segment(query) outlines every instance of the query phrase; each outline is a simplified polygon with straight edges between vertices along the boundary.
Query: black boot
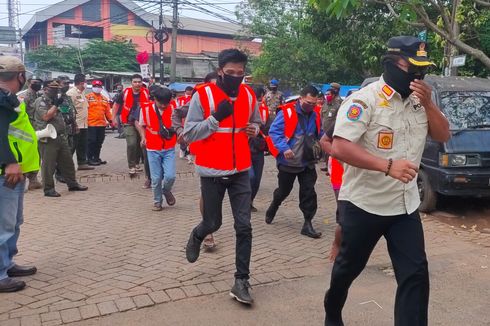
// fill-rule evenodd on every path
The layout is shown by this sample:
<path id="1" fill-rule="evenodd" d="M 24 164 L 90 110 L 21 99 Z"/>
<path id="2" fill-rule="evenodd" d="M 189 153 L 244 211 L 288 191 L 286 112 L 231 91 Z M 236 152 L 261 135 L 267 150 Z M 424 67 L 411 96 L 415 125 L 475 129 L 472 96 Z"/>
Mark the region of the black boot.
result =
<path id="1" fill-rule="evenodd" d="M 201 243 L 202 241 L 198 239 L 195 235 L 194 230 L 193 230 L 190 235 L 186 248 L 186 257 L 187 259 L 190 263 L 194 263 L 198 258 L 200 253 Z"/>
<path id="2" fill-rule="evenodd" d="M 266 213 L 265 223 L 266 222 L 267 224 L 271 224 L 274 219 L 278 209 L 279 209 L 279 206 L 275 205 L 273 201 L 267 210 Z"/>
<path id="3" fill-rule="evenodd" d="M 250 305 L 254 302 L 249 292 L 249 288 L 251 288 L 251 287 L 248 280 L 244 279 L 237 279 L 236 278 L 235 283 L 230 292 L 230 296 L 234 298 L 239 302 L 243 303 L 244 304 Z"/>
<path id="4" fill-rule="evenodd" d="M 305 222 L 301 231 L 301 234 L 309 237 L 312 238 L 316 239 L 321 237 L 322 233 L 320 232 L 315 231 L 311 222 L 311 220 L 305 220 Z"/>

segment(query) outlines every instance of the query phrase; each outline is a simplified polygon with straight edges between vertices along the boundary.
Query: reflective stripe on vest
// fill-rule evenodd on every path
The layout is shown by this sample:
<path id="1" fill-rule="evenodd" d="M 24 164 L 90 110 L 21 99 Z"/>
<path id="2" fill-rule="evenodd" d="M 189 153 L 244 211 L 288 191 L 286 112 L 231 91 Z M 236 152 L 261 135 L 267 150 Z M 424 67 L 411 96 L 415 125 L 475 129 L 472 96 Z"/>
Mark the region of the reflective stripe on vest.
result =
<path id="1" fill-rule="evenodd" d="M 12 125 L 9 126 L 8 135 L 22 140 L 33 144 L 34 140 L 31 134 L 15 127 Z"/>
<path id="2" fill-rule="evenodd" d="M 251 156 L 248 141 L 248 136 L 244 131 L 248 124 L 253 113 L 255 102 L 255 96 L 248 86 L 241 84 L 238 96 L 233 103 L 233 114 L 219 122 L 218 129 L 206 139 L 192 143 L 192 148 L 193 152 L 196 156 L 196 165 L 206 168 L 223 171 L 242 171 L 251 167 Z M 231 99 L 217 86 L 213 84 L 207 84 L 198 88 L 197 92 L 202 106 L 204 119 L 207 119 L 211 113 L 220 109 L 216 106 L 223 101 Z"/>

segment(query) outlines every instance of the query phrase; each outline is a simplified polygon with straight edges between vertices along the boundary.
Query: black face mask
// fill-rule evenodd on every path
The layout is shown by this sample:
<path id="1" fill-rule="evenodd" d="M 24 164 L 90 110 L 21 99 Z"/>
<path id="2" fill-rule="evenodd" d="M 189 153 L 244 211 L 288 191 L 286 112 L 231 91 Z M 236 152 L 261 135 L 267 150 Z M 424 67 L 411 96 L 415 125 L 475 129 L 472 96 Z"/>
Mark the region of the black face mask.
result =
<path id="1" fill-rule="evenodd" d="M 49 89 L 46 94 L 46 96 L 50 99 L 54 101 L 55 100 L 58 98 L 58 89 Z"/>
<path id="2" fill-rule="evenodd" d="M 40 91 L 40 90 L 42 87 L 43 86 L 39 83 L 34 83 L 30 85 L 30 87 L 32 90 L 36 92 Z"/>
<path id="3" fill-rule="evenodd" d="M 20 104 L 20 103 L 15 93 L 9 92 L 5 90 L 1 89 L 0 90 L 0 107 L 6 107 L 12 109 L 17 108 Z"/>
<path id="4" fill-rule="evenodd" d="M 306 102 L 301 104 L 301 108 L 303 112 L 309 114 L 307 113 L 311 113 L 314 110 L 315 106 L 315 105 L 308 103 L 307 104 Z"/>
<path id="5" fill-rule="evenodd" d="M 244 76 L 238 77 L 225 74 L 224 75 L 219 77 L 217 83 L 218 86 L 230 97 L 237 97 L 240 85 L 242 83 Z"/>
<path id="6" fill-rule="evenodd" d="M 392 61 L 384 61 L 384 72 L 383 77 L 386 83 L 398 92 L 403 98 L 407 98 L 412 92 L 410 88 L 410 83 L 416 79 L 423 80 L 425 76 L 425 73 L 421 71 L 414 71 L 406 72 L 400 68 Z"/>
<path id="7" fill-rule="evenodd" d="M 61 93 L 65 94 L 69 89 L 69 85 L 65 86 L 64 86 L 60 89 Z"/>
<path id="8" fill-rule="evenodd" d="M 277 87 L 272 87 L 270 88 L 271 92 L 276 93 L 277 91 Z"/>

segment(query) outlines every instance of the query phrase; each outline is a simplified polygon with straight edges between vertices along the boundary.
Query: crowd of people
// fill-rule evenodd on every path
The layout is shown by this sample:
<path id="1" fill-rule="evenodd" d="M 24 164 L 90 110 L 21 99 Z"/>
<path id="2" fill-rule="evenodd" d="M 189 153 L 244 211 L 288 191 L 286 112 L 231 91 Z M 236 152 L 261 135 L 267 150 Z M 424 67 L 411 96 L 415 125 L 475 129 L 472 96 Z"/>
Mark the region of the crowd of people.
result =
<path id="1" fill-rule="evenodd" d="M 243 82 L 248 59 L 246 54 L 237 49 L 226 49 L 219 53 L 217 71 L 209 74 L 201 84 L 185 89 L 185 94 L 178 98 L 170 89 L 156 84 L 145 86 L 142 77 L 136 74 L 131 77 L 131 87 L 120 87 L 111 110 L 110 100 L 101 94 L 103 83 L 94 79 L 91 91 L 86 95 L 84 74 L 76 74 L 71 90 L 67 77 L 43 81 L 35 76 L 28 80 L 29 90 L 22 105 L 14 95 L 25 83 L 25 68 L 17 59 L 0 57 L 0 132 L 1 152 L 0 237 L 0 292 L 21 290 L 26 284 L 11 277 L 36 273 L 35 267 L 20 266 L 13 263 L 22 215 L 24 176 L 29 179 L 29 189 L 43 188 L 45 196 L 58 197 L 53 179 L 66 183 L 70 191 L 88 190 L 77 182 L 73 154 L 76 153 L 78 170 L 91 169 L 106 162 L 100 156 L 107 125 L 122 128 L 126 142 L 128 171 L 131 176 L 145 170 L 145 187 L 153 190 L 153 210 L 162 211 L 164 198 L 169 207 L 177 204 L 172 189 L 176 179 L 176 153 L 194 163 L 201 185 L 200 211 L 201 221 L 191 231 L 186 247 L 186 258 L 191 263 L 197 261 L 203 245 L 209 248 L 215 246 L 212 234 L 221 228 L 224 195 L 228 192 L 236 237 L 235 282 L 229 294 L 238 301 L 248 305 L 253 303 L 249 281 L 252 246 L 251 214 L 257 212 L 253 202 L 259 191 L 266 154 L 276 159 L 278 183 L 265 214 L 265 223 L 273 224 L 281 205 L 291 192 L 296 178 L 299 184 L 299 207 L 305 220 L 299 234 L 316 240 L 322 236 L 312 223 L 317 211 L 317 163 L 323 160 L 337 200 L 336 229 L 330 257 L 334 263 L 330 285 L 325 297 L 326 326 L 343 326 L 342 311 L 350 285 L 361 272 L 380 237 L 386 237 L 398 285 L 395 307 L 395 325 L 427 325 L 429 282 L 422 227 L 417 209 L 419 202 L 415 180 L 427 133 L 435 140 L 446 140 L 449 136 L 447 120 L 432 100 L 430 87 L 422 81 L 430 65 L 424 42 L 414 37 L 400 36 L 389 40 L 387 53 L 382 59 L 384 74 L 380 79 L 342 101 L 339 83 L 332 83 L 325 95 L 310 85 L 303 87 L 297 100 L 286 102 L 276 79 L 272 79 L 267 89 L 261 86 L 253 88 Z M 50 123 L 55 128 L 57 138 L 43 137 L 37 143 L 35 130 L 44 131 Z M 40 169 L 42 182 L 37 179 Z"/>

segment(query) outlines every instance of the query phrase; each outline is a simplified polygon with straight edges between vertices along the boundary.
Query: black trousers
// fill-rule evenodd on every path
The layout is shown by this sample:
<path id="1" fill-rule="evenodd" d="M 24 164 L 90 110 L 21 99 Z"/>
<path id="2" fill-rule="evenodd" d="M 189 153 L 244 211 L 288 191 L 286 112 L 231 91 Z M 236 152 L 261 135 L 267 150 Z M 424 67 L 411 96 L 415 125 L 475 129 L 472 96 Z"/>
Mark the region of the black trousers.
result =
<path id="1" fill-rule="evenodd" d="M 279 170 L 278 175 L 278 188 L 275 189 L 273 195 L 273 200 L 270 207 L 279 207 L 288 196 L 293 188 L 295 180 L 297 176 L 300 187 L 299 192 L 299 201 L 300 199 L 299 207 L 303 214 L 305 220 L 312 220 L 316 214 L 317 208 L 317 195 L 315 189 L 315 185 L 317 178 L 317 174 L 315 169 L 305 168 L 306 169 L 299 173 L 292 173 Z"/>
<path id="2" fill-rule="evenodd" d="M 252 165 L 249 171 L 250 180 L 251 184 L 251 203 L 254 200 L 258 192 L 260 185 L 262 177 L 264 165 L 264 152 L 259 152 L 257 153 L 253 153 L 251 158 L 252 162 Z"/>
<path id="3" fill-rule="evenodd" d="M 88 129 L 86 128 L 82 128 L 84 129 L 79 129 L 79 133 L 74 135 L 73 142 L 73 146 L 71 150 L 73 155 L 76 150 L 77 161 L 78 165 L 79 165 L 87 164 L 87 160 L 88 138 Z"/>
<path id="4" fill-rule="evenodd" d="M 88 126 L 88 160 L 92 161 L 96 161 L 100 159 L 100 154 L 103 143 L 105 139 L 105 126 Z"/>
<path id="5" fill-rule="evenodd" d="M 342 309 L 346 301 L 349 287 L 365 267 L 371 253 L 380 238 L 384 236 L 387 242 L 388 250 L 394 269 L 397 285 L 394 314 L 395 326 L 427 326 L 428 319 L 429 278 L 422 225 L 418 211 L 413 213 L 394 216 L 380 216 L 369 213 L 346 201 L 339 201 L 339 205 L 342 222 L 342 238 L 340 251 L 335 261 L 332 271 L 330 287 L 325 296 L 324 304 L 326 313 L 325 326 L 339 326 L 344 325 L 342 319 Z"/>
<path id="6" fill-rule="evenodd" d="M 251 253 L 252 239 L 251 214 L 250 207 L 251 190 L 248 171 L 235 174 L 228 177 L 201 177 L 201 189 L 203 205 L 203 217 L 202 221 L 194 230 L 195 235 L 201 242 L 209 234 L 216 232 L 222 224 L 222 204 L 226 190 L 228 194 L 234 219 L 234 227 L 236 235 L 236 269 L 235 278 L 240 279 L 248 279 Z"/>

